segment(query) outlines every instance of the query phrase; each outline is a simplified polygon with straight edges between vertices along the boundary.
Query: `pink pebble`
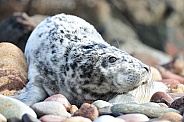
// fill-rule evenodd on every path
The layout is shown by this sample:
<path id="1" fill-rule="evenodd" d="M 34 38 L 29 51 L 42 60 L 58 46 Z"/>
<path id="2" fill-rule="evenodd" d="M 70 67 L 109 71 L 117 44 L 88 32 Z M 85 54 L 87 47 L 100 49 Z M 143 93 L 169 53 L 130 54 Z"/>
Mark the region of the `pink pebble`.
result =
<path id="1" fill-rule="evenodd" d="M 149 119 L 146 115 L 142 114 L 125 114 L 127 115 L 122 115 L 116 118 L 120 118 L 126 121 L 127 122 L 138 122 L 149 121 Z"/>
<path id="2" fill-rule="evenodd" d="M 60 102 L 63 106 L 64 104 L 64 108 L 65 107 L 67 111 L 69 111 L 71 107 L 71 105 L 67 99 L 66 97 L 61 94 L 55 94 L 57 95 L 53 95 L 45 99 L 44 101 L 55 101 Z"/>

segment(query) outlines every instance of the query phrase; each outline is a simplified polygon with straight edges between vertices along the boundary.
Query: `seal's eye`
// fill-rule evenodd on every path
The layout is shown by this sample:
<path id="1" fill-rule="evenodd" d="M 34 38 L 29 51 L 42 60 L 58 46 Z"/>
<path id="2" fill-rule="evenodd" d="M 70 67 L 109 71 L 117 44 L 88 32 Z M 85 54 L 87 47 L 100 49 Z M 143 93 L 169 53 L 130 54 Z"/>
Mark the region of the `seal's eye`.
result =
<path id="1" fill-rule="evenodd" d="M 113 57 L 109 57 L 109 61 L 110 63 L 114 63 L 117 59 L 118 58 L 111 56 Z"/>

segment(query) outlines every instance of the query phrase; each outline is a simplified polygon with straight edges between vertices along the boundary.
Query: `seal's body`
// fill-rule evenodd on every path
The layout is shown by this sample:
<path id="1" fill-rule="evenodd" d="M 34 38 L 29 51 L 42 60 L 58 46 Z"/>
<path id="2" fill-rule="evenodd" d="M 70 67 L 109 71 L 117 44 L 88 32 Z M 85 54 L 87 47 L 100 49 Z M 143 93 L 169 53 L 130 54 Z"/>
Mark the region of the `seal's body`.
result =
<path id="1" fill-rule="evenodd" d="M 78 17 L 70 15 L 60 14 L 46 19 L 38 25 L 32 33 L 27 42 L 25 50 L 25 54 L 27 58 L 28 66 L 28 77 L 29 81 L 25 88 L 17 95 L 15 97 L 23 102 L 28 105 L 32 105 L 34 103 L 42 100 L 48 96 L 60 93 L 67 97 L 67 98 L 72 104 L 81 103 L 86 99 L 91 100 L 101 99 L 108 100 L 112 94 L 117 94 L 126 93 L 151 80 L 151 76 L 149 66 L 145 65 L 140 61 L 134 58 L 125 52 L 114 47 L 105 42 L 100 35 L 94 28 L 94 27 L 84 20 Z"/>

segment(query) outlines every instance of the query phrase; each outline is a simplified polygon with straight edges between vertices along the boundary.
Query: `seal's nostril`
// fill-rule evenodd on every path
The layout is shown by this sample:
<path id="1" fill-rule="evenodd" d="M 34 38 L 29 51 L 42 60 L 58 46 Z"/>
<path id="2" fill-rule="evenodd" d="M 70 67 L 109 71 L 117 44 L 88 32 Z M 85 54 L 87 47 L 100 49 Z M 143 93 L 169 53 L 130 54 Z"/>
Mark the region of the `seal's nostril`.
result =
<path id="1" fill-rule="evenodd" d="M 150 73 L 150 68 L 148 67 L 144 67 L 148 73 L 149 71 Z"/>
<path id="2" fill-rule="evenodd" d="M 142 81 L 142 85 L 147 84 L 149 82 L 147 81 L 143 82 Z"/>

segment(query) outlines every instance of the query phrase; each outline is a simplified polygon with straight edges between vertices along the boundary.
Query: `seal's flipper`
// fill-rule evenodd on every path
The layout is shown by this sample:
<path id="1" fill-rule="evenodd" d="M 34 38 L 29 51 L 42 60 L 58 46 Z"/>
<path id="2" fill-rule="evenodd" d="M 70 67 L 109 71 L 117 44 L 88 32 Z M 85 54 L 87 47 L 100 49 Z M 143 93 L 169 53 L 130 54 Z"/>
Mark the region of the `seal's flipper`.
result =
<path id="1" fill-rule="evenodd" d="M 25 88 L 24 88 L 19 92 L 13 96 L 11 96 L 11 97 L 19 100 L 29 106 L 37 102 L 44 100 L 47 96 L 47 92 L 43 89 L 42 84 L 44 81 L 45 80 L 40 74 L 35 66 L 30 65 L 29 67 L 28 76 L 29 82 L 27 83 Z"/>
<path id="2" fill-rule="evenodd" d="M 30 106 L 35 103 L 45 99 L 47 96 L 47 94 L 44 89 L 40 88 L 41 87 L 36 86 L 33 84 L 29 82 L 26 86 L 25 88 L 24 88 L 19 92 L 13 96 L 11 96 L 11 97 L 21 101 L 22 102 L 29 106 Z"/>

